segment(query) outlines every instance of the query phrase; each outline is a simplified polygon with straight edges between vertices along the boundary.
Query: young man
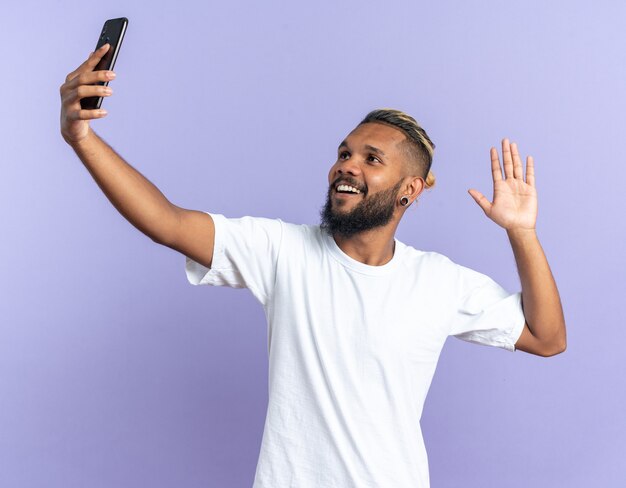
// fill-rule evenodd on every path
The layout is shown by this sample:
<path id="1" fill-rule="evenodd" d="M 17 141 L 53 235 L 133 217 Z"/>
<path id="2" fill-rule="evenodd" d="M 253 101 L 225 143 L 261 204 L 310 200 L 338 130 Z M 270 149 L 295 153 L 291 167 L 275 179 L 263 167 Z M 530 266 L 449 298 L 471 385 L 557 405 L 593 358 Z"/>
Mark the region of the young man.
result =
<path id="1" fill-rule="evenodd" d="M 440 253 L 419 251 L 393 238 L 403 213 L 435 179 L 430 169 L 434 145 L 413 118 L 394 109 L 372 111 L 339 145 L 337 160 L 328 174 L 329 188 L 320 226 L 296 225 L 276 220 L 248 217 L 237 219 L 180 208 L 169 202 L 155 186 L 125 162 L 89 128 L 88 120 L 105 116 L 102 111 L 80 110 L 80 97 L 111 95 L 105 87 L 90 84 L 112 78 L 108 72 L 92 71 L 108 46 L 104 46 L 67 77 L 62 87 L 61 132 L 113 204 L 131 223 L 155 241 L 187 255 L 186 270 L 190 283 L 247 287 L 265 308 L 269 330 L 269 404 L 254 486 L 258 488 L 361 487 L 427 488 L 429 484 L 427 457 L 419 425 L 423 405 L 444 341 L 451 335 L 477 343 L 546 356 L 562 353 L 566 346 L 565 324 L 558 292 L 535 231 L 537 204 L 532 158 L 528 156 L 525 182 L 517 145 L 502 141 L 504 179 L 496 148 L 490 150 L 495 195 L 492 203 L 475 189 L 469 192 L 488 217 L 507 230 L 517 264 L 523 291 L 511 295 L 485 275 L 456 264 Z"/>

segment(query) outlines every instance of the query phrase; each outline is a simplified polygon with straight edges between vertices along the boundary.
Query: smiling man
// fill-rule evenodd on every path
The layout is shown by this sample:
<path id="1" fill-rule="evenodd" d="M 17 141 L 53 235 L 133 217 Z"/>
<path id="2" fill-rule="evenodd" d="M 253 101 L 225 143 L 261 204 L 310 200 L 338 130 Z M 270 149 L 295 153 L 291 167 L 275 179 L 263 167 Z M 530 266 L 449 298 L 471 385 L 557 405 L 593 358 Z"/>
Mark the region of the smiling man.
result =
<path id="1" fill-rule="evenodd" d="M 435 181 L 431 168 L 434 145 L 424 130 L 411 116 L 394 109 L 373 110 L 339 145 L 337 158 L 328 175 L 329 187 L 320 225 L 297 225 L 260 217 L 227 218 L 219 214 L 182 209 L 169 202 L 156 187 L 115 153 L 89 126 L 88 120 L 107 115 L 100 110 L 81 110 L 80 98 L 91 96 L 110 96 L 111 92 L 93 83 L 112 79 L 110 72 L 92 71 L 106 50 L 106 45 L 67 77 L 62 87 L 61 132 L 112 203 L 126 219 L 154 241 L 185 254 L 187 279 L 193 284 L 247 287 L 263 306 L 268 320 L 269 400 L 254 488 L 323 488 L 339 487 L 428 488 L 428 463 L 419 423 L 424 403 L 442 347 L 449 335 L 475 343 L 546 356 L 562 353 L 566 346 L 565 322 L 557 288 L 536 234 L 537 201 L 532 158 L 527 157 L 526 180 L 517 146 L 502 140 L 504 177 L 496 148 L 491 149 L 494 196 L 492 202 L 475 190 L 468 191 L 487 216 L 507 232 L 517 264 L 522 291 L 511 295 L 489 277 L 453 262 L 442 254 L 418 250 L 395 239 L 396 229 L 407 208 Z"/>

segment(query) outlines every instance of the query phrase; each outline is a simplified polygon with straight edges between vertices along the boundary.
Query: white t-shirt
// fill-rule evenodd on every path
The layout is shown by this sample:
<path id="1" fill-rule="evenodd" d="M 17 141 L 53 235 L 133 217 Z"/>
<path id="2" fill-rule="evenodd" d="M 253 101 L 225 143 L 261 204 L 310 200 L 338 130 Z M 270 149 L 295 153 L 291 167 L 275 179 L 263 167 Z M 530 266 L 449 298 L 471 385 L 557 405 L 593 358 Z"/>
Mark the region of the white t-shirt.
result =
<path id="1" fill-rule="evenodd" d="M 520 293 L 510 294 L 488 276 L 456 264 L 442 254 L 417 250 L 396 240 L 393 258 L 383 266 L 370 266 L 355 260 L 342 252 L 332 237 L 317 226 L 289 224 L 278 220 L 248 217 L 230 219 L 211 213 L 215 226 L 215 244 L 211 270 L 187 257 L 186 272 L 190 284 L 247 287 L 264 307 L 268 324 L 269 402 L 253 488 L 429 488 L 428 460 L 419 423 L 424 403 L 442 347 L 449 334 L 467 341 L 513 350 L 525 323 Z"/>

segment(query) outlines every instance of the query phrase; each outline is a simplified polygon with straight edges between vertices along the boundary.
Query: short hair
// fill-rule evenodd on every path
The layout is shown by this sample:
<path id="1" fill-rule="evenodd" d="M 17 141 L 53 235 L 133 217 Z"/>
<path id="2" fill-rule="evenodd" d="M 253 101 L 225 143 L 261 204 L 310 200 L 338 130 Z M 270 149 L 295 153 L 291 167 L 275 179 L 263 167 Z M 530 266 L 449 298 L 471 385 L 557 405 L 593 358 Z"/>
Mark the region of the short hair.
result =
<path id="1" fill-rule="evenodd" d="M 432 163 L 435 146 L 425 131 L 414 118 L 402 111 L 389 108 L 377 109 L 370 112 L 365 117 L 359 124 L 372 123 L 381 123 L 389 125 L 400 130 L 406 135 L 407 139 L 403 143 L 405 147 L 411 169 L 416 169 L 419 175 L 423 177 L 427 188 L 434 186 L 435 182 L 435 176 L 430 170 Z"/>

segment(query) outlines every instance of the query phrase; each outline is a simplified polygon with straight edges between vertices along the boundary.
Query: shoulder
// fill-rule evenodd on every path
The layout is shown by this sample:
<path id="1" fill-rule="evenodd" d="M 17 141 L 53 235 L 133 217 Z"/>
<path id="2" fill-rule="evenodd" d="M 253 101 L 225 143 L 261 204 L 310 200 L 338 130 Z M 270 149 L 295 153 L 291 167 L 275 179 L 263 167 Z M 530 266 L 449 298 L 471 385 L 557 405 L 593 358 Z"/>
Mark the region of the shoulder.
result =
<path id="1" fill-rule="evenodd" d="M 422 265 L 443 268 L 453 268 L 458 265 L 445 255 L 435 251 L 429 251 L 417 249 L 412 246 L 400 243 L 403 247 L 403 252 L 404 260 Z"/>
<path id="2" fill-rule="evenodd" d="M 419 251 L 409 247 L 407 254 L 414 259 L 419 259 L 421 268 L 431 278 L 433 283 L 438 282 L 445 283 L 446 286 L 463 290 L 471 288 L 486 287 L 497 285 L 493 279 L 482 272 L 465 265 L 459 263 L 444 254 L 432 251 Z"/>
<path id="3" fill-rule="evenodd" d="M 248 216 L 236 217 L 227 217 L 221 214 L 213 213 L 209 213 L 213 220 L 217 231 L 228 231 L 232 232 L 243 231 L 272 233 L 281 233 L 283 223 L 280 219 L 276 219 L 263 217 Z"/>
<path id="4" fill-rule="evenodd" d="M 439 252 L 417 249 L 411 246 L 406 246 L 403 251 L 402 268 L 406 270 L 412 270 L 421 281 L 421 284 L 436 289 L 448 289 L 456 287 L 461 277 L 467 272 L 472 271 L 458 264 L 449 257 Z"/>
<path id="5" fill-rule="evenodd" d="M 254 216 L 231 217 L 227 217 L 221 214 L 208 213 L 213 219 L 216 229 L 233 232 L 249 231 L 253 233 L 262 233 L 272 235 L 280 236 L 289 240 L 312 241 L 319 241 L 321 232 L 318 225 L 298 224 L 284 221 L 279 218 L 258 217 Z"/>
<path id="6" fill-rule="evenodd" d="M 314 251 L 317 253 L 322 251 L 324 247 L 323 241 L 324 237 L 319 225 L 300 224 L 285 222 L 281 221 L 283 228 L 283 240 L 286 247 L 296 253 L 300 252 L 308 254 Z"/>
<path id="7" fill-rule="evenodd" d="M 281 224 L 283 231 L 286 237 L 290 237 L 295 239 L 308 240 L 319 240 L 321 234 L 319 225 L 302 224 L 287 222 L 280 219 L 276 219 Z"/>
<path id="8" fill-rule="evenodd" d="M 239 217 L 228 217 L 222 214 L 208 212 L 215 222 L 215 220 L 219 221 L 222 223 L 228 223 L 236 225 L 246 225 L 251 226 L 256 225 L 275 226 L 283 222 L 279 219 L 275 218 L 271 218 L 252 216 L 247 215 Z"/>
<path id="9" fill-rule="evenodd" d="M 453 271 L 456 273 L 473 272 L 478 272 L 469 267 L 461 264 L 448 256 L 439 252 L 433 251 L 428 251 L 417 249 L 411 246 L 402 244 L 404 247 L 404 252 L 405 258 L 414 261 L 418 261 L 423 265 L 435 267 L 440 269 Z"/>

